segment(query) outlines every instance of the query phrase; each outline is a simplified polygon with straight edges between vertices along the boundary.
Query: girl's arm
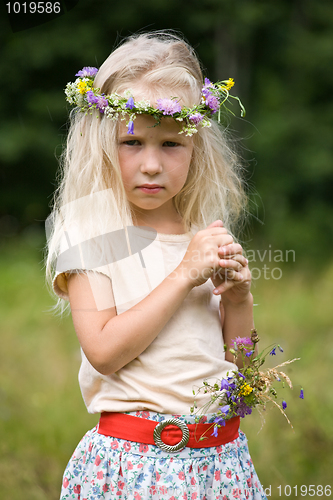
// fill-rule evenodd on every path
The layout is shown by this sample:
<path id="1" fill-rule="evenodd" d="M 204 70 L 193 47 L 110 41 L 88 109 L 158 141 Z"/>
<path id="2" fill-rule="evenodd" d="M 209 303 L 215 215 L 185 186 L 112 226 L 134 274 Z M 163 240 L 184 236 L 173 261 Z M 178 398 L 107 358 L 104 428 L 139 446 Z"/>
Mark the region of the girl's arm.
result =
<path id="1" fill-rule="evenodd" d="M 68 287 L 69 296 L 74 326 L 82 348 L 90 363 L 101 373 L 105 375 L 114 373 L 139 355 L 149 346 L 182 303 L 192 288 L 202 284 L 216 272 L 220 269 L 218 250 L 221 246 L 232 243 L 232 238 L 224 228 L 211 225 L 206 229 L 197 233 L 191 241 L 181 264 L 159 285 L 146 297 L 135 306 L 118 316 L 115 307 L 104 310 L 98 311 L 90 284 L 91 280 L 98 280 L 99 294 L 107 294 L 113 299 L 110 279 L 105 276 L 95 275 L 74 274 L 69 278 Z M 239 273 L 235 273 L 235 280 L 242 279 Z M 198 262 L 198 253 L 201 257 Z"/>
<path id="2" fill-rule="evenodd" d="M 226 300 L 221 301 L 221 308 L 223 308 L 224 317 L 223 330 L 224 342 L 229 348 L 231 344 L 231 341 L 238 337 L 251 337 L 251 331 L 254 327 L 253 312 L 253 297 L 250 292 L 244 300 L 244 301 L 237 303 Z M 234 356 L 227 349 L 225 357 L 228 361 L 234 362 Z M 240 369 L 243 365 L 242 360 L 239 356 L 235 362 Z"/>
<path id="3" fill-rule="evenodd" d="M 231 266 L 226 260 L 224 266 L 225 267 L 237 269 L 236 264 L 242 262 L 242 267 L 240 271 L 243 277 L 241 280 L 228 279 L 228 274 L 221 280 L 213 277 L 212 280 L 221 295 L 220 312 L 224 341 L 228 348 L 224 357 L 229 361 L 234 362 L 234 356 L 228 351 L 231 346 L 231 341 L 238 337 L 251 337 L 251 331 L 254 327 L 253 312 L 253 297 L 250 292 L 251 284 L 251 275 L 247 261 L 238 254 L 233 261 Z M 240 245 L 230 245 L 221 249 L 220 253 L 226 254 L 235 251 L 239 251 Z M 243 365 L 242 359 L 238 358 L 236 363 L 240 369 Z M 255 355 L 257 354 L 257 344 L 256 346 Z"/>
<path id="4" fill-rule="evenodd" d="M 68 290 L 74 326 L 81 346 L 89 361 L 97 371 L 105 375 L 115 372 L 132 360 L 147 348 L 177 309 L 192 288 L 191 283 L 178 273 L 174 280 L 170 275 L 144 299 L 135 306 L 118 316 L 115 307 L 101 311 L 97 310 L 92 289 L 93 285 L 99 286 L 100 294 L 108 295 L 114 303 L 110 279 L 105 276 L 97 276 L 90 273 L 89 277 L 83 274 L 72 274 L 68 283 Z"/>

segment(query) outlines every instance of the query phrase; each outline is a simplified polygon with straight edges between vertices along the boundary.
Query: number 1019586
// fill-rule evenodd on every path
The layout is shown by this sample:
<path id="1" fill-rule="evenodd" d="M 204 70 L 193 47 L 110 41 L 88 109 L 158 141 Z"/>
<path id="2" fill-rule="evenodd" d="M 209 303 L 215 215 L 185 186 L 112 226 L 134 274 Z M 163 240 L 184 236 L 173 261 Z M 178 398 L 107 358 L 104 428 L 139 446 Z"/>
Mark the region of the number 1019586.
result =
<path id="1" fill-rule="evenodd" d="M 15 1 L 17 2 L 10 2 L 6 3 L 7 10 L 8 14 L 59 14 L 61 11 L 61 6 L 60 2 L 21 2 Z"/>
<path id="2" fill-rule="evenodd" d="M 283 496 L 290 497 L 293 493 L 293 496 L 314 497 L 331 497 L 331 485 L 322 486 L 324 485 L 307 485 L 295 486 L 285 485 L 283 488 L 281 485 L 277 487 L 278 493 L 280 497 Z"/>

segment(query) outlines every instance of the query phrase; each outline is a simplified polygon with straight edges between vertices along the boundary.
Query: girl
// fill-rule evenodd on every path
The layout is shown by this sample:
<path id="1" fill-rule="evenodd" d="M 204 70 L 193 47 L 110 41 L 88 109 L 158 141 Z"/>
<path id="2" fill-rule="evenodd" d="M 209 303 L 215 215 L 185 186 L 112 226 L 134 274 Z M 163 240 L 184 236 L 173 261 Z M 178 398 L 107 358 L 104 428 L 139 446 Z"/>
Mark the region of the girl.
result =
<path id="1" fill-rule="evenodd" d="M 100 424 L 86 434 L 75 451 L 64 474 L 61 499 L 195 499 L 266 499 L 251 460 L 244 434 L 238 430 L 240 419 L 234 418 L 211 436 L 213 414 L 205 415 L 197 426 L 188 411 L 193 404 L 193 391 L 206 379 L 220 378 L 235 368 L 223 347 L 237 336 L 248 335 L 253 327 L 251 277 L 241 246 L 235 242 L 230 232 L 240 218 L 245 202 L 236 156 L 226 145 L 225 134 L 211 118 L 220 111 L 223 99 L 228 98 L 232 80 L 215 86 L 206 78 L 204 85 L 200 66 L 192 48 L 176 36 L 164 32 L 131 37 L 113 52 L 99 69 L 86 67 L 76 75 L 78 79 L 66 88 L 67 99 L 75 105 L 63 164 L 63 173 L 51 220 L 47 271 L 60 298 L 69 300 L 74 326 L 81 346 L 82 358 L 79 381 L 88 412 L 101 413 Z M 199 408 L 206 402 L 203 394 L 197 401 Z M 198 440 L 204 432 L 208 439 Z"/>

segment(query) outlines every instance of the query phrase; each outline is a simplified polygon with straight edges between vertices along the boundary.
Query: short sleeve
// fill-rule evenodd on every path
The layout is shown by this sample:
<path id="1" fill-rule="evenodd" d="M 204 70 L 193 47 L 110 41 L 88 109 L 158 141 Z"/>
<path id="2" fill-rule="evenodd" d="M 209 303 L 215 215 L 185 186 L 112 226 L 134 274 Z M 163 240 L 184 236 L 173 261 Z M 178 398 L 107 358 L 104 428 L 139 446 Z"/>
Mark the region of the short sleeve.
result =
<path id="1" fill-rule="evenodd" d="M 111 281 L 111 271 L 108 263 L 112 258 L 107 251 L 110 253 L 105 241 L 100 237 L 95 238 L 83 239 L 82 235 L 73 224 L 66 231 L 64 230 L 59 243 L 59 250 L 54 265 L 55 274 L 53 280 L 53 289 L 56 295 L 65 300 L 69 301 L 68 290 L 68 280 L 71 274 L 87 273 L 91 272 L 106 275 Z"/>
<path id="2" fill-rule="evenodd" d="M 87 273 L 88 271 L 89 270 L 75 269 L 64 272 L 58 272 L 55 276 L 52 283 L 55 294 L 61 298 L 68 301 L 69 300 L 68 291 L 68 279 L 71 274 L 76 273 Z"/>
<path id="3" fill-rule="evenodd" d="M 69 300 L 68 291 L 68 280 L 70 275 L 74 273 L 84 273 L 88 275 L 105 275 L 109 278 L 114 300 L 107 304 L 96 286 L 93 291 L 98 310 L 115 306 L 119 315 L 137 304 L 156 288 L 174 268 L 168 269 L 161 242 L 155 230 L 130 226 L 122 229 L 85 239 L 72 227 L 66 230 L 60 243 L 58 256 L 55 265 L 55 276 L 53 282 L 53 288 L 55 293 L 64 300 Z M 91 280 L 91 285 L 96 284 L 98 280 Z"/>
<path id="4" fill-rule="evenodd" d="M 56 294 L 57 295 L 61 298 L 68 301 L 69 300 L 68 293 L 67 280 L 70 273 L 68 272 L 62 272 L 64 273 L 59 273 L 54 277 L 53 282 L 53 289 Z"/>

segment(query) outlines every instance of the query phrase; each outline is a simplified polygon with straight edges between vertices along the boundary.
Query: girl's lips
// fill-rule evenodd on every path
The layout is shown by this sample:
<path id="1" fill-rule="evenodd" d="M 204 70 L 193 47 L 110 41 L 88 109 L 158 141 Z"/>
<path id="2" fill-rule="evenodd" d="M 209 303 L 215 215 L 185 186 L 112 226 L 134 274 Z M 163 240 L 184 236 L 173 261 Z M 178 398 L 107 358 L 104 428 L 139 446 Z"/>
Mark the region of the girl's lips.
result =
<path id="1" fill-rule="evenodd" d="M 155 194 L 159 192 L 159 191 L 163 189 L 161 186 L 157 185 L 143 185 L 138 187 L 143 192 L 147 194 Z"/>

